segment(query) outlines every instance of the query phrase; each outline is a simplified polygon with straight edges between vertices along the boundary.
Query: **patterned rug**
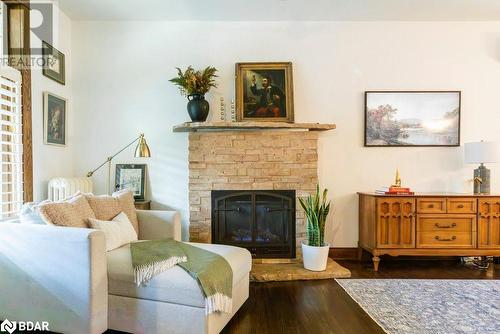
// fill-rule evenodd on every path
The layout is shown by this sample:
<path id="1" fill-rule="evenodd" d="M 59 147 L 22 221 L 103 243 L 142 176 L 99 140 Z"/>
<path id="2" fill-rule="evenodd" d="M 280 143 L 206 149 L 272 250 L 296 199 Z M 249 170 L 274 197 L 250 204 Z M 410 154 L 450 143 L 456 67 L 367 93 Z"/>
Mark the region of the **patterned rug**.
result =
<path id="1" fill-rule="evenodd" d="M 336 280 L 353 299 L 388 333 L 442 334 L 467 333 L 500 333 L 500 280 L 414 280 L 392 279 L 338 279 Z"/>

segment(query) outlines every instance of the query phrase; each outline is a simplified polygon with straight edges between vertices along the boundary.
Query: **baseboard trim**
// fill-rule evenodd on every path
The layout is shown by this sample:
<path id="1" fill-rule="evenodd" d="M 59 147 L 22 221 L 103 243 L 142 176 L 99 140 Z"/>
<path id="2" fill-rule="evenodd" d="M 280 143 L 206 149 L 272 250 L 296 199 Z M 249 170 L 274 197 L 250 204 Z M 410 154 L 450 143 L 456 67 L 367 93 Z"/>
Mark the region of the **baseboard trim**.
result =
<path id="1" fill-rule="evenodd" d="M 356 247 L 331 247 L 329 251 L 329 257 L 335 260 L 357 260 L 358 248 Z"/>

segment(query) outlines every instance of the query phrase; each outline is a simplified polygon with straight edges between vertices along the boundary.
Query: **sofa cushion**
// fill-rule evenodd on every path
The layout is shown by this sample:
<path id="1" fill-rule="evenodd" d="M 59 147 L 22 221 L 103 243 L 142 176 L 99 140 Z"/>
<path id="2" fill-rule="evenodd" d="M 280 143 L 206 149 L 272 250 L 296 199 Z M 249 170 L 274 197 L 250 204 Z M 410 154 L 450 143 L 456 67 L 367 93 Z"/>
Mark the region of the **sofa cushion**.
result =
<path id="1" fill-rule="evenodd" d="M 92 218 L 89 218 L 89 223 L 90 227 L 96 229 L 100 230 L 104 233 L 106 241 L 106 250 L 109 251 L 120 247 L 131 242 L 138 240 L 138 236 L 126 214 L 122 212 L 119 214 L 110 221 L 105 221 Z"/>
<path id="2" fill-rule="evenodd" d="M 123 191 L 115 192 L 112 196 L 106 195 L 96 196 L 92 194 L 85 194 L 86 197 L 97 219 L 106 221 L 110 221 L 121 212 L 125 213 L 129 219 L 137 234 L 139 233 L 138 222 L 133 193 L 129 190 L 121 190 Z"/>
<path id="3" fill-rule="evenodd" d="M 124 246 L 107 253 L 108 275 L 109 284 L 108 285 L 109 294 L 122 296 L 166 302 L 191 306 L 205 308 L 205 299 L 202 291 L 199 286 L 197 281 L 190 276 L 185 270 L 178 266 L 169 269 L 154 278 L 145 285 L 137 287 L 134 281 L 134 275 L 130 251 L 130 244 Z M 248 276 L 251 269 L 251 254 L 245 249 L 231 246 L 211 244 L 189 243 L 194 246 L 209 250 L 222 256 L 227 260 L 231 267 L 233 272 L 233 286 L 240 281 L 243 277 Z"/>
<path id="4" fill-rule="evenodd" d="M 80 194 L 78 194 L 64 201 L 58 202 L 50 202 L 41 204 L 36 208 L 45 222 L 49 224 L 60 226 L 71 227 L 88 228 L 88 218 L 96 218 L 93 211 L 85 197 Z"/>

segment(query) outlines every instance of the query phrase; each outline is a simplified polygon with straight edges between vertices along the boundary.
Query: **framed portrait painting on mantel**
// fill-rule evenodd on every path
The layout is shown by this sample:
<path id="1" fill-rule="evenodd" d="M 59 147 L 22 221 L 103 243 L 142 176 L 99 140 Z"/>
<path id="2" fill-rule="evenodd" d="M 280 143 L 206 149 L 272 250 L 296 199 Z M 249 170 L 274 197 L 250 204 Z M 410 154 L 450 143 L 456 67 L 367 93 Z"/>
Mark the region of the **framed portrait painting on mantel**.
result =
<path id="1" fill-rule="evenodd" d="M 278 121 L 291 123 L 294 121 L 293 98 L 293 85 L 292 62 L 279 62 L 269 63 L 236 63 L 236 101 L 237 121 Z"/>

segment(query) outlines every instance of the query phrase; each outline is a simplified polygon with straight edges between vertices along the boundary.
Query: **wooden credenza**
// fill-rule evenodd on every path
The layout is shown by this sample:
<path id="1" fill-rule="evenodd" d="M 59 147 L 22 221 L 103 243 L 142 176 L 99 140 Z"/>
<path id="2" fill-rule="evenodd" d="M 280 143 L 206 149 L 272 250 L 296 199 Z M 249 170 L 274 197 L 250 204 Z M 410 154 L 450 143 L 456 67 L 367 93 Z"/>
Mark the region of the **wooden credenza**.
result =
<path id="1" fill-rule="evenodd" d="M 361 258 L 363 249 L 371 253 L 375 272 L 379 269 L 380 255 L 433 256 L 500 256 L 500 195 L 429 194 L 421 194 L 410 196 L 390 196 L 371 193 L 359 193 L 359 257 Z"/>

